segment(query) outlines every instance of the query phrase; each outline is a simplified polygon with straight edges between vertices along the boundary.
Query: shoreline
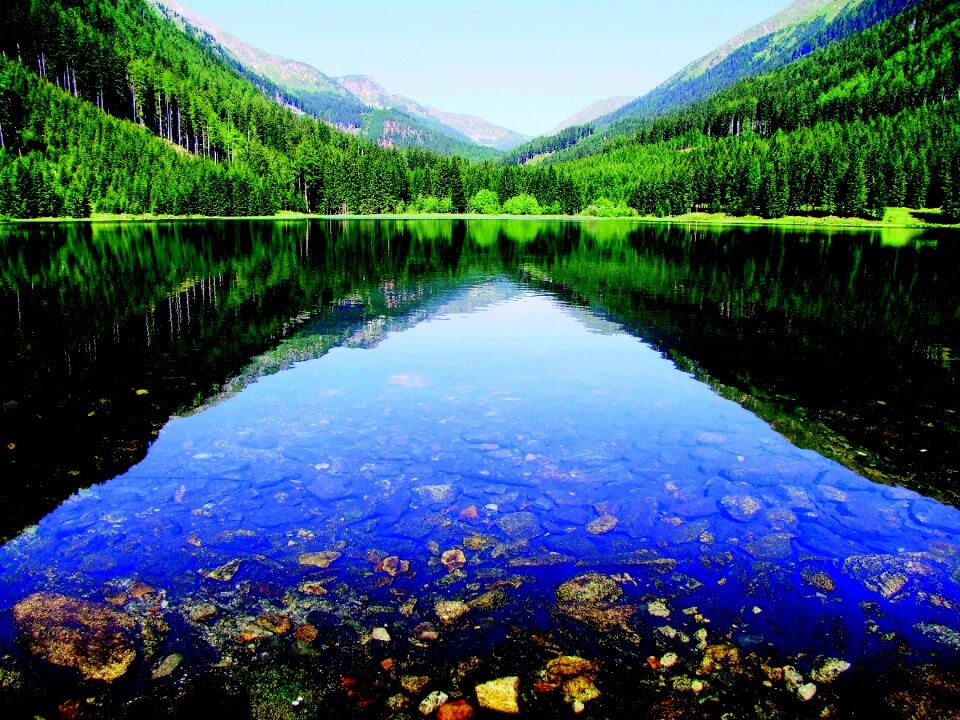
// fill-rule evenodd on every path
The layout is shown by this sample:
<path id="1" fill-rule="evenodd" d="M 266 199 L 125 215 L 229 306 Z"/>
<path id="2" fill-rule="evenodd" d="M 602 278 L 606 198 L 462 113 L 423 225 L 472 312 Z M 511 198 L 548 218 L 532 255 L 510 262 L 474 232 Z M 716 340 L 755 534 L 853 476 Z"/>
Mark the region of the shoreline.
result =
<path id="1" fill-rule="evenodd" d="M 88 218 L 54 217 L 32 218 L 0 218 L 0 224 L 79 223 L 140 223 L 182 221 L 238 220 L 278 221 L 301 220 L 460 220 L 602 222 L 631 222 L 639 224 L 683 224 L 688 225 L 805 228 L 892 229 L 960 229 L 960 223 L 933 222 L 928 218 L 943 217 L 939 209 L 889 208 L 882 220 L 833 216 L 786 216 L 779 218 L 765 218 L 758 216 L 734 216 L 721 213 L 696 212 L 664 217 L 646 216 L 605 217 L 576 215 L 486 215 L 466 213 L 458 214 L 425 214 L 331 215 L 285 212 L 270 216 L 215 216 L 193 215 L 125 215 L 95 214 Z"/>

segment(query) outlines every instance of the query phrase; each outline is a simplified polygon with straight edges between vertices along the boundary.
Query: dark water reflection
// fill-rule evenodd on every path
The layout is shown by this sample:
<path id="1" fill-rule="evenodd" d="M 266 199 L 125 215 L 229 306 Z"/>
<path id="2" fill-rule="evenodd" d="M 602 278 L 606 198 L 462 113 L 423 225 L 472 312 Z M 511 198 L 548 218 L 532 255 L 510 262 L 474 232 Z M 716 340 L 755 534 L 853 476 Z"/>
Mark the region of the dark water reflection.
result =
<path id="1" fill-rule="evenodd" d="M 951 239 L 698 230 L 610 223 L 367 223 L 29 227 L 3 238 L 4 468 L 8 533 L 36 520 L 81 485 L 119 477 L 75 496 L 0 550 L 0 639 L 10 654 L 1 669 L 10 701 L 30 713 L 66 698 L 96 696 L 89 714 L 176 712 L 208 694 L 262 716 L 297 717 L 336 712 L 411 713 L 431 689 L 477 702 L 475 685 L 501 676 L 520 677 L 524 710 L 542 713 L 657 707 L 707 715 L 757 700 L 783 718 L 850 710 L 863 685 L 884 684 L 868 706 L 894 716 L 956 701 L 947 678 L 960 657 L 960 511 L 895 484 L 954 502 L 958 254 Z M 37 591 L 112 603 L 150 632 L 136 637 L 136 662 L 109 691 L 67 673 L 49 698 L 24 679 L 50 670 L 8 610 Z M 558 681 L 543 668 L 557 654 L 582 656 L 596 665 Z M 797 449 L 745 407 L 791 438 L 888 484 L 880 486 L 809 450 Z M 176 687 L 156 678 L 161 663 L 177 656 Z M 825 675 L 842 661 L 853 665 L 835 685 Z"/>

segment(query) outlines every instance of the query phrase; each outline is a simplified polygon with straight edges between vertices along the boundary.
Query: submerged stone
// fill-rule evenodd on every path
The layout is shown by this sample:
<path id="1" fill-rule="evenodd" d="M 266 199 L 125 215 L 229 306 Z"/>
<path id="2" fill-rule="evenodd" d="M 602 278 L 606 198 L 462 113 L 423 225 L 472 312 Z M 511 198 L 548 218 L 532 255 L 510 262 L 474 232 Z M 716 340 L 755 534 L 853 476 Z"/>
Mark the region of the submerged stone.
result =
<path id="1" fill-rule="evenodd" d="M 470 605 L 464 602 L 456 600 L 439 600 L 435 607 L 436 614 L 441 621 L 448 624 L 452 623 L 470 611 Z"/>
<path id="2" fill-rule="evenodd" d="M 542 529 L 539 522 L 534 514 L 529 512 L 516 512 L 504 515 L 497 520 L 497 525 L 511 540 L 527 540 L 538 536 L 542 534 Z"/>
<path id="3" fill-rule="evenodd" d="M 334 551 L 321 551 L 317 552 L 304 553 L 299 557 L 298 562 L 302 565 L 307 565 L 323 569 L 327 568 L 335 561 L 341 557 L 341 553 Z"/>
<path id="4" fill-rule="evenodd" d="M 468 720 L 473 716 L 474 712 L 473 708 L 467 700 L 461 698 L 451 702 L 447 702 L 441 705 L 437 710 L 437 720 Z"/>
<path id="5" fill-rule="evenodd" d="M 433 691 L 422 700 L 417 708 L 422 715 L 430 715 L 448 700 L 449 696 L 445 693 L 441 691 Z"/>
<path id="6" fill-rule="evenodd" d="M 586 527 L 587 532 L 595 535 L 599 535 L 607 533 L 613 530 L 619 522 L 617 518 L 609 514 L 604 514 L 588 523 Z"/>
<path id="7" fill-rule="evenodd" d="M 589 604 L 610 603 L 615 601 L 622 596 L 623 590 L 617 582 L 608 576 L 597 573 L 589 573 L 574 578 L 561 584 L 556 591 L 556 597 L 559 602 L 566 603 L 585 603 Z"/>
<path id="8" fill-rule="evenodd" d="M 811 674 L 811 678 L 814 682 L 826 684 L 832 682 L 844 672 L 848 670 L 851 666 L 849 662 L 836 658 L 827 658 L 817 665 Z"/>
<path id="9" fill-rule="evenodd" d="M 476 686 L 475 690 L 480 707 L 498 712 L 517 715 L 520 711 L 519 706 L 519 676 L 510 676 L 489 681 Z"/>
<path id="10" fill-rule="evenodd" d="M 78 670 L 85 679 L 111 682 L 124 675 L 137 657 L 136 641 L 139 630 L 139 623 L 127 614 L 106 606 L 58 594 L 41 592 L 30 596 L 13 607 L 13 615 L 18 633 L 31 653 L 53 664 Z"/>

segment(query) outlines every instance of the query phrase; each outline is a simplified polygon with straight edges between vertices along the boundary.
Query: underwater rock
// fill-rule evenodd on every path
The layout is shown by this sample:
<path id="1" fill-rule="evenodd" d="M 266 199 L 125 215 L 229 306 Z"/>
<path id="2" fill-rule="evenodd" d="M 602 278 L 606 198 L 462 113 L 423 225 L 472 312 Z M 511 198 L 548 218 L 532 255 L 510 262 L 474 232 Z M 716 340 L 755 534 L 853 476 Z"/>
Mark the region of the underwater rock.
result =
<path id="1" fill-rule="evenodd" d="M 810 701 L 815 695 L 818 687 L 813 683 L 806 683 L 799 686 L 796 691 L 799 698 L 804 701 Z"/>
<path id="2" fill-rule="evenodd" d="M 466 558 L 462 550 L 458 549 L 454 549 L 443 552 L 441 556 L 441 562 L 448 571 L 452 572 L 465 566 L 466 562 Z"/>
<path id="3" fill-rule="evenodd" d="M 130 615 L 106 606 L 53 593 L 39 592 L 14 605 L 13 616 L 18 632 L 32 654 L 53 664 L 78 670 L 85 679 L 110 682 L 124 675 L 137 657 L 136 641 L 140 630 L 138 622 Z"/>
<path id="4" fill-rule="evenodd" d="M 542 674 L 543 680 L 534 685 L 537 692 L 548 692 L 562 687 L 565 699 L 569 702 L 580 706 L 600 696 L 600 692 L 595 685 L 598 669 L 595 663 L 577 656 L 560 656 L 548 662 Z"/>
<path id="5" fill-rule="evenodd" d="M 450 505 L 456 498 L 457 494 L 453 485 L 448 483 L 446 484 L 425 485 L 415 489 L 422 503 L 428 505 Z"/>
<path id="6" fill-rule="evenodd" d="M 388 556 L 378 563 L 375 569 L 376 572 L 384 572 L 393 577 L 399 575 L 403 575 L 409 572 L 410 566 L 409 561 L 403 560 L 397 556 Z"/>
<path id="7" fill-rule="evenodd" d="M 836 658 L 827 658 L 817 665 L 811 674 L 811 678 L 814 682 L 827 684 L 833 682 L 839 675 L 848 670 L 851 666 L 849 662 Z"/>
<path id="8" fill-rule="evenodd" d="M 215 618 L 219 612 L 217 607 L 210 603 L 202 603 L 191 606 L 186 609 L 186 614 L 189 620 L 198 623 L 205 623 L 209 622 Z"/>
<path id="9" fill-rule="evenodd" d="M 371 631 L 370 638 L 377 641 L 384 642 L 391 642 L 391 637 L 389 633 L 386 628 L 382 627 L 376 627 Z"/>
<path id="10" fill-rule="evenodd" d="M 498 543 L 497 539 L 493 536 L 481 534 L 474 534 L 464 538 L 463 544 L 468 550 L 479 551 L 487 548 L 496 546 Z"/>
<path id="11" fill-rule="evenodd" d="M 713 673 L 724 668 L 738 666 L 740 660 L 738 648 L 731 645 L 723 644 L 709 646 L 705 649 L 698 674 L 704 675 Z"/>
<path id="12" fill-rule="evenodd" d="M 955 650 L 960 650 L 960 632 L 940 624 L 934 623 L 918 623 L 913 627 L 931 639 Z"/>
<path id="13" fill-rule="evenodd" d="M 450 698 L 447 694 L 441 691 L 433 691 L 422 700 L 417 708 L 422 715 L 429 715 L 446 702 Z"/>
<path id="14" fill-rule="evenodd" d="M 182 662 L 184 658 L 183 654 L 175 653 L 166 656 L 157 664 L 151 673 L 151 679 L 156 680 L 170 676 Z"/>
<path id="15" fill-rule="evenodd" d="M 400 676 L 400 684 L 404 691 L 414 695 L 419 693 L 430 683 L 430 679 L 428 676 L 406 675 Z"/>
<path id="16" fill-rule="evenodd" d="M 211 570 L 198 570 L 201 576 L 220 582 L 227 582 L 231 581 L 238 571 L 243 561 L 242 559 L 235 559 L 227 563 Z"/>
<path id="17" fill-rule="evenodd" d="M 806 565 L 801 571 L 801 575 L 804 583 L 822 592 L 831 592 L 835 590 L 836 586 L 834 580 L 824 570 L 816 570 Z"/>
<path id="18" fill-rule="evenodd" d="M 467 603 L 456 600 L 441 600 L 436 603 L 435 610 L 438 617 L 441 621 L 447 624 L 452 623 L 470 611 L 470 607 Z"/>
<path id="19" fill-rule="evenodd" d="M 321 551 L 317 552 L 312 552 L 301 554 L 298 560 L 299 564 L 311 566 L 323 569 L 327 568 L 335 561 L 341 557 L 341 553 L 334 551 Z"/>
<path id="20" fill-rule="evenodd" d="M 482 594 L 467 603 L 471 609 L 488 612 L 502 608 L 510 601 L 507 596 L 502 590 L 493 590 Z"/>
<path id="21" fill-rule="evenodd" d="M 618 525 L 619 521 L 616 517 L 606 513 L 586 524 L 586 531 L 594 535 L 600 535 L 612 531 Z"/>
<path id="22" fill-rule="evenodd" d="M 566 603 L 583 603 L 594 604 L 614 602 L 622 596 L 623 592 L 618 583 L 610 577 L 597 573 L 589 573 L 574 578 L 561 584 L 556 591 L 556 597 L 559 602 Z"/>
<path id="23" fill-rule="evenodd" d="M 757 499 L 748 495 L 727 495 L 720 500 L 720 504 L 725 514 L 732 519 L 739 522 L 747 522 L 761 509 L 761 505 Z"/>
<path id="24" fill-rule="evenodd" d="M 648 603 L 647 610 L 651 616 L 663 618 L 669 617 L 671 613 L 669 607 L 663 602 L 658 600 Z"/>
<path id="25" fill-rule="evenodd" d="M 459 699 L 454 701 L 445 703 L 437 709 L 437 720 L 467 720 L 473 716 L 474 712 L 473 707 L 464 699 Z"/>
<path id="26" fill-rule="evenodd" d="M 515 512 L 501 516 L 497 521 L 497 526 L 512 540 L 528 540 L 542 534 L 542 529 L 535 515 L 529 512 Z"/>
<path id="27" fill-rule="evenodd" d="M 516 714 L 520 712 L 518 703 L 519 697 L 519 676 L 509 676 L 480 684 L 475 687 L 478 703 L 483 708 L 503 713 Z"/>
<path id="28" fill-rule="evenodd" d="M 561 584 L 556 591 L 557 604 L 555 608 L 557 612 L 590 625 L 604 631 L 614 628 L 620 628 L 633 634 L 626 622 L 636 613 L 636 605 L 616 604 L 623 592 L 615 580 L 607 576 L 596 573 L 588 573 Z"/>
<path id="29" fill-rule="evenodd" d="M 277 613 L 270 613 L 259 616 L 254 622 L 254 625 L 276 635 L 283 635 L 290 631 L 293 626 L 289 617 L 285 615 Z"/>
<path id="30" fill-rule="evenodd" d="M 771 533 L 758 538 L 756 541 L 744 544 L 744 548 L 754 557 L 760 560 L 780 560 L 789 558 L 792 552 L 791 547 L 791 540 L 793 536 L 788 533 Z"/>

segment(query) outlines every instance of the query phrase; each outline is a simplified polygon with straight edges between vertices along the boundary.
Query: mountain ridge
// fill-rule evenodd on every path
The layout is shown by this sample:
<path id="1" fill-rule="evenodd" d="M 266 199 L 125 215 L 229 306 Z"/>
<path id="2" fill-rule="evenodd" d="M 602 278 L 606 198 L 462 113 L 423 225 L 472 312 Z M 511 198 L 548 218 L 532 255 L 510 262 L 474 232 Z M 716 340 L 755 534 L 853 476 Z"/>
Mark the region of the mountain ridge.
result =
<path id="1" fill-rule="evenodd" d="M 401 130 L 404 137 L 424 136 L 424 129 L 441 133 L 456 141 L 501 150 L 510 148 L 528 139 L 525 135 L 490 123 L 482 118 L 442 111 L 389 91 L 372 77 L 360 74 L 332 77 L 305 62 L 288 58 L 259 49 L 197 14 L 175 0 L 150 0 L 163 15 L 180 25 L 187 32 L 193 32 L 208 44 L 221 47 L 229 59 L 243 70 L 264 77 L 292 96 L 291 106 L 347 130 L 359 133 L 384 144 L 394 144 L 396 137 L 370 137 L 364 133 L 371 123 L 363 121 L 362 115 L 370 110 L 398 110 L 405 115 L 389 118 Z M 408 128 L 402 124 L 412 119 L 414 123 Z M 443 152 L 442 149 L 427 143 L 431 149 Z"/>
<path id="2" fill-rule="evenodd" d="M 918 4 L 924 0 L 795 0 L 789 6 L 767 19 L 738 34 L 706 55 L 690 63 L 651 91 L 622 107 L 596 120 L 597 127 L 608 127 L 620 119 L 649 117 L 691 104 L 725 88 L 744 78 L 752 77 L 788 64 L 819 48 L 853 35 Z"/>

